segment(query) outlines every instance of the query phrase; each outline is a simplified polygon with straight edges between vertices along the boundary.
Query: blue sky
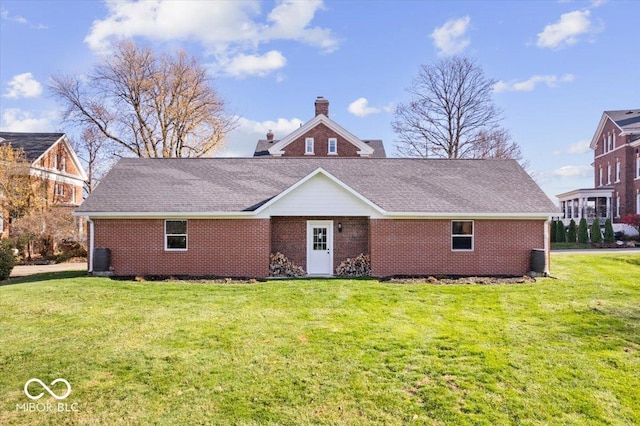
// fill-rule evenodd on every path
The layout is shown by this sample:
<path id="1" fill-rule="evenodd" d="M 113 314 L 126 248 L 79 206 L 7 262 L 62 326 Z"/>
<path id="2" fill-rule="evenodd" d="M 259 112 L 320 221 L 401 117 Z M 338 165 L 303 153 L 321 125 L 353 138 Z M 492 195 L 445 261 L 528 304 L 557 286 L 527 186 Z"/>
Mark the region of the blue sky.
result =
<path id="1" fill-rule="evenodd" d="M 604 110 L 640 108 L 640 81 L 638 53 L 640 2 L 632 1 L 329 1 L 269 2 L 247 1 L 147 1 L 143 2 L 23 1 L 1 0 L 0 7 L 0 129 L 7 131 L 62 131 L 74 135 L 74 131 L 60 122 L 60 106 L 47 94 L 46 83 L 52 74 L 84 74 L 108 52 L 110 42 L 123 36 L 164 49 L 186 48 L 208 66 L 217 88 L 240 118 L 240 127 L 230 135 L 219 155 L 247 156 L 270 128 L 279 139 L 313 117 L 313 102 L 318 95 L 330 99 L 330 117 L 362 139 L 383 139 L 389 153 L 394 153 L 393 106 L 408 99 L 405 90 L 420 66 L 456 53 L 474 58 L 489 78 L 497 80 L 493 100 L 504 112 L 504 125 L 520 145 L 540 186 L 550 195 L 593 185 L 592 152 L 587 148 Z"/>

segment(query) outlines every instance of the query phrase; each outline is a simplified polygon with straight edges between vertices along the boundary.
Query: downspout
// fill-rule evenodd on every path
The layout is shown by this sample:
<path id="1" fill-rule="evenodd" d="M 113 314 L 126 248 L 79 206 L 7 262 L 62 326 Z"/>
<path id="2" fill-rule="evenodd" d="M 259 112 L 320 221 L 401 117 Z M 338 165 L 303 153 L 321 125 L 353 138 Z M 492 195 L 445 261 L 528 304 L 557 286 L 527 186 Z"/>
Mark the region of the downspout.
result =
<path id="1" fill-rule="evenodd" d="M 548 217 L 544 224 L 544 240 L 545 262 L 545 266 L 544 275 L 549 277 L 550 273 L 550 237 L 549 233 L 551 220 L 553 218 Z"/>
<path id="2" fill-rule="evenodd" d="M 94 245 L 94 223 L 87 215 L 87 221 L 89 225 L 89 242 L 88 265 L 88 272 L 89 274 L 93 273 L 93 267 Z"/>

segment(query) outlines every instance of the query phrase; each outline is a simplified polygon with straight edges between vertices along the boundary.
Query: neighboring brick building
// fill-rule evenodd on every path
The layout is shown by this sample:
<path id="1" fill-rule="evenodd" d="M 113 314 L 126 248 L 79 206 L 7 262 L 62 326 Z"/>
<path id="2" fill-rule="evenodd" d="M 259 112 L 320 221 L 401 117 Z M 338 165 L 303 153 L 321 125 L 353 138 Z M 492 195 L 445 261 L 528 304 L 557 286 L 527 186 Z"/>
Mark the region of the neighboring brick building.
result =
<path id="1" fill-rule="evenodd" d="M 30 165 L 29 173 L 33 179 L 44 183 L 44 197 L 49 206 L 64 207 L 70 208 L 63 214 L 71 214 L 71 208 L 77 207 L 82 203 L 84 186 L 87 176 L 76 154 L 64 133 L 34 133 L 12 132 L 0 132 L 0 144 L 10 144 L 13 149 L 22 149 Z M 0 212 L 0 238 L 8 237 L 10 217 L 9 212 Z"/>
<path id="2" fill-rule="evenodd" d="M 628 214 L 640 214 L 640 110 L 630 110 L 604 111 L 590 145 L 594 152 L 594 188 L 580 189 L 557 195 L 564 215 L 564 220 L 567 225 L 572 218 L 577 221 L 584 216 L 590 223 L 597 217 L 602 225 L 607 218 L 612 218 L 616 224 L 624 216 Z"/>
<path id="3" fill-rule="evenodd" d="M 361 140 L 329 118 L 329 101 L 319 96 L 315 102 L 315 117 L 290 134 L 279 140 L 275 140 L 275 136 L 270 130 L 265 140 L 259 140 L 255 149 L 254 157 L 268 156 L 273 157 L 304 157 L 309 158 L 328 157 L 383 158 L 387 157 L 382 140 Z"/>
<path id="4" fill-rule="evenodd" d="M 512 160 L 448 160 L 381 158 L 264 158 L 157 159 L 122 159 L 75 213 L 90 220 L 90 249 L 109 249 L 111 270 L 116 275 L 200 275 L 266 277 L 269 273 L 269 254 L 279 251 L 312 275 L 332 275 L 342 259 L 370 253 L 372 274 L 376 276 L 407 275 L 520 275 L 529 272 L 532 249 L 543 249 L 549 253 L 549 218 L 558 214 L 557 209 L 519 164 Z M 90 256 L 89 270 L 94 271 L 94 257 Z"/>

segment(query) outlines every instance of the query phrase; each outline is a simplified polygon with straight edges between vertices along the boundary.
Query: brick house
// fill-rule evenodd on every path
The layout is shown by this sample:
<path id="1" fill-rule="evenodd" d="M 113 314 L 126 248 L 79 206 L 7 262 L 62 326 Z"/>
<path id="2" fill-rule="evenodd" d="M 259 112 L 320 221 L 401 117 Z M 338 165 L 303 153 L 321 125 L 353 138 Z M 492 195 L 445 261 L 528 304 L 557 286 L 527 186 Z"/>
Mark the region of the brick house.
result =
<path id="1" fill-rule="evenodd" d="M 557 216 L 558 210 L 515 160 L 457 160 L 373 158 L 210 158 L 206 159 L 122 159 L 74 214 L 88 217 L 90 226 L 90 254 L 97 248 L 110 250 L 111 268 L 114 275 L 168 275 L 266 277 L 269 273 L 269 253 L 281 252 L 312 275 L 332 275 L 342 259 L 370 253 L 372 274 L 376 276 L 409 275 L 520 275 L 529 272 L 531 249 L 549 250 L 548 225 L 550 216 Z M 89 271 L 94 271 L 92 255 L 89 260 Z"/>
<path id="2" fill-rule="evenodd" d="M 618 223 L 622 217 L 628 214 L 640 214 L 640 110 L 628 110 L 604 111 L 590 145 L 594 153 L 594 188 L 578 189 L 557 195 L 564 217 L 565 225 L 573 218 L 577 223 L 583 216 L 590 223 L 597 217 L 601 224 L 609 217 L 614 223 Z"/>
<path id="3" fill-rule="evenodd" d="M 35 133 L 13 132 L 0 132 L 0 144 L 9 144 L 15 149 L 23 149 L 27 160 L 30 164 L 29 173 L 33 180 L 37 180 L 44 184 L 43 188 L 44 192 L 43 197 L 49 205 L 68 210 L 65 214 L 71 214 L 71 210 L 82 204 L 84 187 L 87 176 L 82 165 L 64 133 Z M 8 212 L 0 212 L 0 237 L 4 238 L 8 237 L 10 216 Z"/>

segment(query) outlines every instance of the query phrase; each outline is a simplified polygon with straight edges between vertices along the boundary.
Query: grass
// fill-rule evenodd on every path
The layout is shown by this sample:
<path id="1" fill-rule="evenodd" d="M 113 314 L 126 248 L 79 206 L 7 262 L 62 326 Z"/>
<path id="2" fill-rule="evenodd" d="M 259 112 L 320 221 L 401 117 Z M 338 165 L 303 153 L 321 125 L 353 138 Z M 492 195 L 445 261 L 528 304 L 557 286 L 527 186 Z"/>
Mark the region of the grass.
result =
<path id="1" fill-rule="evenodd" d="M 34 276 L 0 287 L 0 424 L 165 424 L 169 425 L 222 424 L 308 424 L 549 425 L 640 425 L 640 256 L 614 255 L 569 255 L 553 257 L 553 272 L 557 279 L 543 279 L 534 284 L 484 286 L 472 285 L 387 284 L 371 280 L 294 280 L 245 285 L 125 282 L 66 273 Z M 22 390 L 27 379 L 39 378 L 47 384 L 60 377 L 68 380 L 73 390 L 64 403 L 78 411 L 25 412 L 15 406 L 29 402 Z M 39 403 L 59 403 L 46 393 Z M 31 394 L 42 392 L 42 388 L 32 383 Z M 65 390 L 57 385 L 52 388 L 60 394 Z"/>

